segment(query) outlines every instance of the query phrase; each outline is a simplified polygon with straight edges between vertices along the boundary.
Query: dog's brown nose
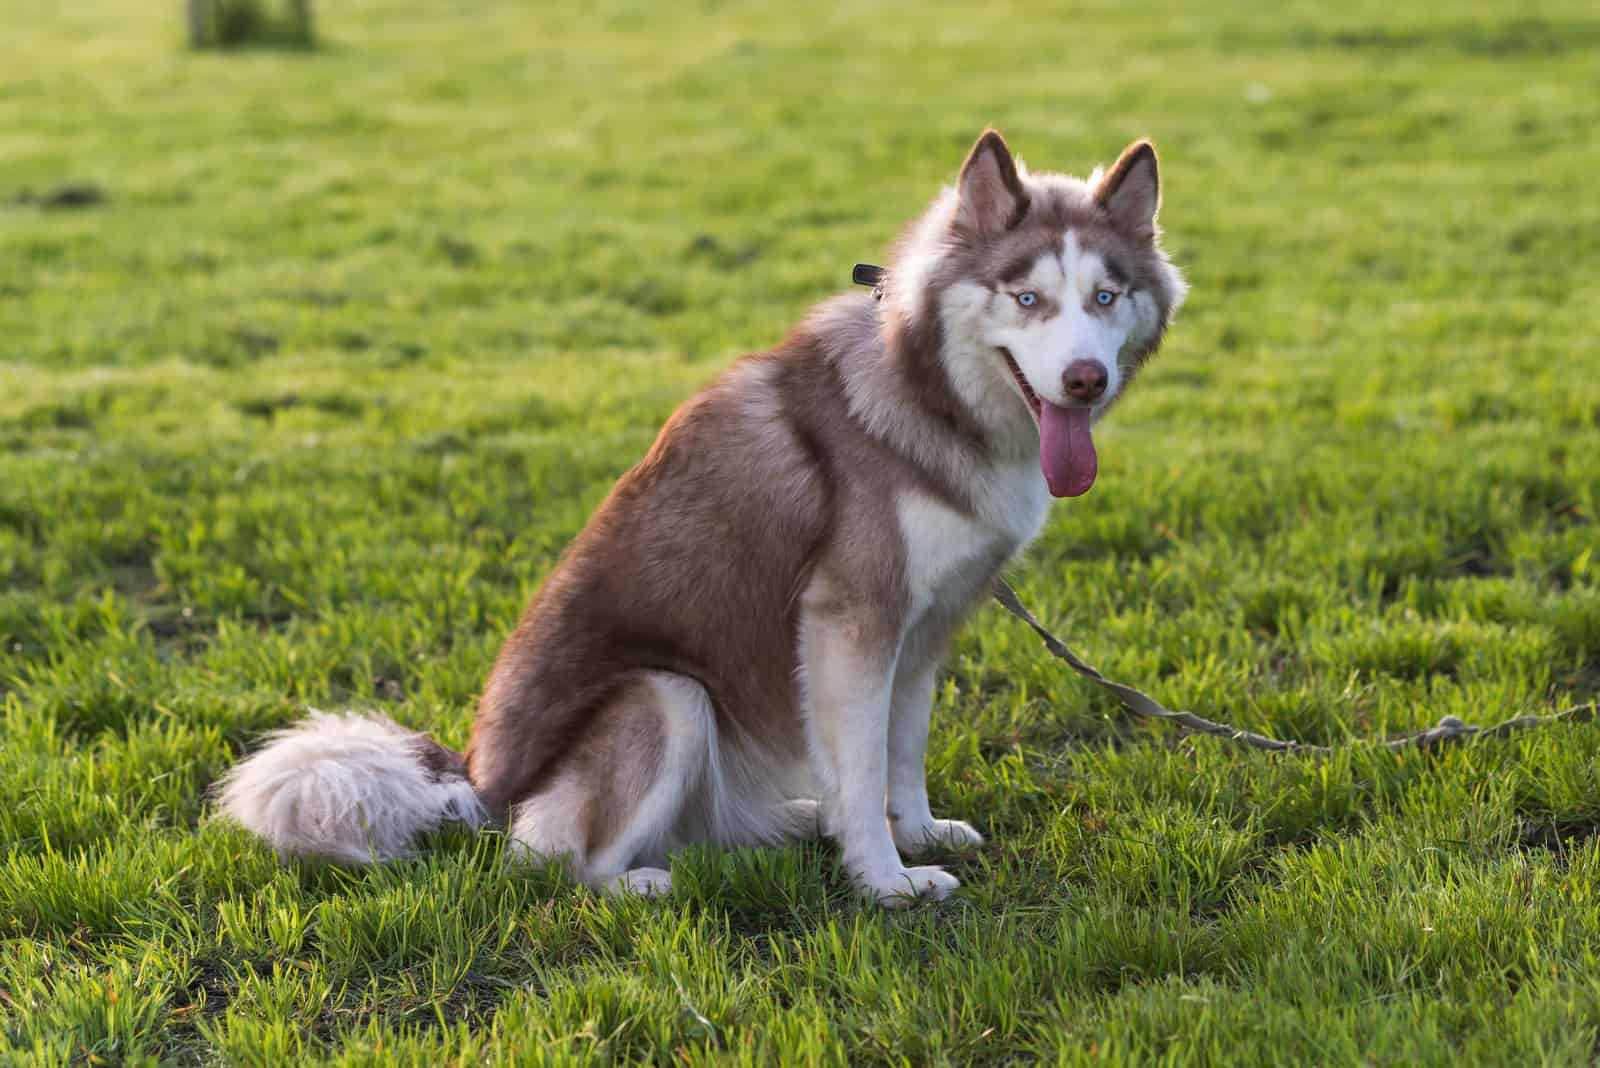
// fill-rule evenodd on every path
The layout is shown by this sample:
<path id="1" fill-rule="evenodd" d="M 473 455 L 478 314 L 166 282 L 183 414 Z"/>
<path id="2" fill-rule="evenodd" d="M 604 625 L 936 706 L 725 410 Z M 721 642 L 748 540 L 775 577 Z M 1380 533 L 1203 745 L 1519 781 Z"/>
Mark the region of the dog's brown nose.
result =
<path id="1" fill-rule="evenodd" d="M 1064 389 L 1070 399 L 1084 403 L 1090 403 L 1100 398 L 1104 393 L 1108 383 L 1108 373 L 1103 364 L 1096 360 L 1086 359 L 1076 359 L 1069 364 L 1063 374 Z"/>

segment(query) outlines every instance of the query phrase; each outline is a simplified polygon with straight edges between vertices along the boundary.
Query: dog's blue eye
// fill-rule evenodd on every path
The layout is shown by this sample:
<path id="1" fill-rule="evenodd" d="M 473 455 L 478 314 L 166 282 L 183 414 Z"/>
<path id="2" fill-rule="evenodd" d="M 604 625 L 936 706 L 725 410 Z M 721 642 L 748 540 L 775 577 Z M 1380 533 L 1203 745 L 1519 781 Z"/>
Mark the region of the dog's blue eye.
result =
<path id="1" fill-rule="evenodd" d="M 1102 306 L 1110 306 L 1116 298 L 1116 294 L 1112 291 L 1105 289 L 1099 289 L 1096 294 L 1097 303 Z"/>
<path id="2" fill-rule="evenodd" d="M 1031 291 L 1026 291 L 1016 294 L 1015 298 L 1020 305 L 1024 307 L 1033 307 L 1037 302 L 1037 295 Z"/>

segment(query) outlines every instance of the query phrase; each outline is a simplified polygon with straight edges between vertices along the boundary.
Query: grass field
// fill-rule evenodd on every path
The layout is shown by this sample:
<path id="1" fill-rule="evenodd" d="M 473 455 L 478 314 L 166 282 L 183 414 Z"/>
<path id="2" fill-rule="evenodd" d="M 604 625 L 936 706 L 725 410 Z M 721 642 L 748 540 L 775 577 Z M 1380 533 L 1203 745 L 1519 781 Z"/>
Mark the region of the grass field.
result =
<path id="1" fill-rule="evenodd" d="M 1174 13 L 1100 1 L 1068 14 L 1022 5 L 575 5 L 355 0 L 322 4 L 321 50 L 187 54 L 178 2 L 10 0 L 0 51 L 0 1064 L 992 1063 L 1589 1064 L 1600 1045 L 1600 725 L 1580 724 L 1400 758 L 1360 742 L 1454 714 L 1478 722 L 1578 705 L 1600 694 L 1600 195 L 1600 20 L 1592 5 L 1207 4 Z M 948 862 L 966 886 L 953 901 L 891 915 L 855 901 L 829 847 L 683 855 L 668 901 L 606 900 L 508 859 L 497 836 L 439 835 L 421 859 L 371 871 L 285 867 L 241 832 L 207 820 L 206 787 L 262 734 L 312 706 L 375 708 L 459 747 L 496 647 L 564 545 L 678 402 L 740 352 L 768 346 L 924 205 L 991 121 L 1037 166 L 1085 171 L 1144 133 L 1162 148 L 1169 243 L 1194 289 L 1163 353 L 1100 432 L 1101 478 L 1091 495 L 1064 505 L 1014 575 L 1025 599 L 1094 662 L 1180 708 L 1341 748 L 1333 759 L 1275 758 L 1137 723 L 1046 660 L 1025 628 L 987 608 L 959 638 L 938 693 L 930 761 L 936 811 L 976 823 L 991 844 Z"/>

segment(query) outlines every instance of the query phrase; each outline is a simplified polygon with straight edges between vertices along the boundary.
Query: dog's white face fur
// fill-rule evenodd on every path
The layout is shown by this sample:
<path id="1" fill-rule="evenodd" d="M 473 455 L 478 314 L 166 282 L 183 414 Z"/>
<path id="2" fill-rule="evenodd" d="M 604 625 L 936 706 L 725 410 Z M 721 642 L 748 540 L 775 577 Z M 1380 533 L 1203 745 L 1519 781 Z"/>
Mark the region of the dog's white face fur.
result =
<path id="1" fill-rule="evenodd" d="M 1091 406 L 1099 413 L 1116 398 L 1122 383 L 1119 355 L 1130 344 L 1147 340 L 1160 322 L 1153 297 L 1147 292 L 1128 292 L 1127 285 L 1110 277 L 1103 256 L 1081 247 L 1074 232 L 1068 231 L 1054 250 L 1039 257 L 1025 275 L 1006 286 L 1002 299 L 977 282 L 960 282 L 945 293 L 942 312 L 949 335 L 966 340 L 971 350 L 979 352 L 1002 348 L 1011 354 L 1037 397 L 1064 407 L 1074 402 L 1063 389 L 1063 377 L 1071 361 L 1086 358 L 1099 364 L 1109 377 L 1103 396 Z M 977 366 L 993 383 L 1027 402 L 1016 381 L 992 360 L 984 360 Z"/>

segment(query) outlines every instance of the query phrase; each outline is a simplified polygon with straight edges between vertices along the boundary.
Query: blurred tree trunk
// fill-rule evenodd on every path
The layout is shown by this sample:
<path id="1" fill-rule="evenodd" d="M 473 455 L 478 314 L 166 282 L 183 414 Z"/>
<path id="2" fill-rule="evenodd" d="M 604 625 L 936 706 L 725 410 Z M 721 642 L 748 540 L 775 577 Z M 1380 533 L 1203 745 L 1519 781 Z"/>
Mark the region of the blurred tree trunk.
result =
<path id="1" fill-rule="evenodd" d="M 192 48 L 232 47 L 248 40 L 287 42 L 314 48 L 313 0 L 282 0 L 281 4 L 268 0 L 186 0 L 189 38 Z"/>
<path id="2" fill-rule="evenodd" d="M 211 7 L 210 0 L 187 0 L 188 25 L 191 47 L 198 49 L 206 47 L 210 39 Z"/>

